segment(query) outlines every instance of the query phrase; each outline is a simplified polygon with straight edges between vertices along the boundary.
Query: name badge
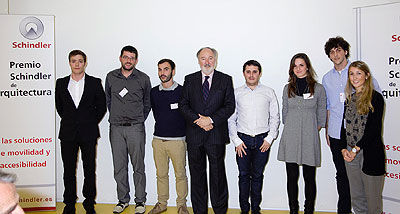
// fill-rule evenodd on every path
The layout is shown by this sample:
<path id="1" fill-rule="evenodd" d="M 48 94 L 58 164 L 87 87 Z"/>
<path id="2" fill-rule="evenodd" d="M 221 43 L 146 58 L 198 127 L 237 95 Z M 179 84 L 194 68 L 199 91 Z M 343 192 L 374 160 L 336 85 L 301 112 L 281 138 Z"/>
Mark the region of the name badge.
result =
<path id="1" fill-rule="evenodd" d="M 345 97 L 345 93 L 341 92 L 343 93 L 340 93 L 340 102 L 343 103 L 345 102 L 346 98 Z"/>
<path id="2" fill-rule="evenodd" d="M 173 109 L 178 109 L 178 103 L 172 103 L 174 104 L 170 104 L 170 108 Z"/>
<path id="3" fill-rule="evenodd" d="M 119 93 L 120 96 L 123 97 L 128 93 L 128 90 L 125 88 L 123 88 Z"/>
<path id="4" fill-rule="evenodd" d="M 312 93 L 304 93 L 303 95 L 303 99 L 313 99 L 314 97 L 314 96 L 310 94 Z"/>

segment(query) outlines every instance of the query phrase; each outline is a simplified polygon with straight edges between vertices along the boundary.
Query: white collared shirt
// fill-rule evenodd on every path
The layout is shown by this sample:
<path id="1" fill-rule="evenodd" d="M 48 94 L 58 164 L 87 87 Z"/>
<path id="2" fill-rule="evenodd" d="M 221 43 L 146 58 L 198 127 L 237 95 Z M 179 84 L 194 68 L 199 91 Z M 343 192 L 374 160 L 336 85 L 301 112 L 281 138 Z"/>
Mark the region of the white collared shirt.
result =
<path id="1" fill-rule="evenodd" d="M 83 78 L 78 81 L 73 80 L 71 76 L 70 78 L 68 86 L 68 90 L 72 98 L 76 108 L 78 108 L 80 101 L 82 97 L 83 92 L 84 88 L 85 76 L 84 74 Z"/>
<path id="2" fill-rule="evenodd" d="M 214 72 L 214 70 L 208 75 L 207 75 L 202 72 L 201 71 L 202 77 L 202 84 L 203 84 L 205 80 L 205 76 L 209 76 L 208 80 L 209 84 L 209 90 L 211 88 L 212 80 Z"/>
<path id="3" fill-rule="evenodd" d="M 241 87 L 235 89 L 235 98 L 236 106 L 234 114 L 228 120 L 230 140 L 237 146 L 244 142 L 238 137 L 237 132 L 239 132 L 253 136 L 267 132 L 269 132 L 267 136 L 263 139 L 272 144 L 273 140 L 277 138 L 280 121 L 279 107 L 277 99 L 273 89 L 259 83 L 254 90 L 250 89 L 246 84 Z"/>

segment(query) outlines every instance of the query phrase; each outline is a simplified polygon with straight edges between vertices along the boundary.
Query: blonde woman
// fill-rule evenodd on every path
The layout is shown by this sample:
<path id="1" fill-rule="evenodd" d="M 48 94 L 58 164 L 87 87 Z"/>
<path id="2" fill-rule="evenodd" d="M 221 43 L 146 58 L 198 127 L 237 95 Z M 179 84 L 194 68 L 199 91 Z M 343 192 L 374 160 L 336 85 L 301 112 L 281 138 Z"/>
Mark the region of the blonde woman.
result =
<path id="1" fill-rule="evenodd" d="M 381 94 L 374 90 L 372 82 L 372 77 L 367 64 L 361 61 L 356 61 L 350 64 L 348 71 L 348 77 L 346 89 L 346 99 L 344 115 L 344 119 L 342 124 L 341 137 L 342 154 L 345 161 L 346 169 L 349 178 L 352 206 L 355 213 L 363 213 L 374 214 L 382 212 L 382 193 L 384 181 L 385 167 L 385 154 L 384 145 L 382 139 L 382 122 L 384 107 L 384 100 Z"/>

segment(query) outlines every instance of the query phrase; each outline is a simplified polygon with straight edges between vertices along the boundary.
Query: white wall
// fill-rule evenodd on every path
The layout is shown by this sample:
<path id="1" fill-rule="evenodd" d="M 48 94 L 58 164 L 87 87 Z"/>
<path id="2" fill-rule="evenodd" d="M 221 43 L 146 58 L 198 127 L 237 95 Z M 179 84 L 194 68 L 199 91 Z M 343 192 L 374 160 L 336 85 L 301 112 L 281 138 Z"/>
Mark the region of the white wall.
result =
<path id="1" fill-rule="evenodd" d="M 157 74 L 157 63 L 159 59 L 167 57 L 173 59 L 177 65 L 175 80 L 183 84 L 183 78 L 186 74 L 199 70 L 195 54 L 200 47 L 209 46 L 216 48 L 219 52 L 218 69 L 233 76 L 235 88 L 244 83 L 241 68 L 242 64 L 249 59 L 256 59 L 262 64 L 264 73 L 261 82 L 275 89 L 280 103 L 284 84 L 287 83 L 289 60 L 295 53 L 304 52 L 308 54 L 318 75 L 319 80 L 333 66 L 323 51 L 323 45 L 330 36 L 342 35 L 355 48 L 356 28 L 353 7 L 392 2 L 388 0 L 352 0 L 322 1 L 318 0 L 298 1 L 294 0 L 268 1 L 211 0 L 195 1 L 172 0 L 166 1 L 149 0 L 145 1 L 133 0 L 108 1 L 104 0 L 88 0 L 84 1 L 74 0 L 12 0 L 9 4 L 3 0 L 0 3 L 0 13 L 7 14 L 8 7 L 11 14 L 42 14 L 55 16 L 56 60 L 56 76 L 61 77 L 70 74 L 67 57 L 71 49 L 82 49 L 88 56 L 87 73 L 104 79 L 109 71 L 120 66 L 118 59 L 120 50 L 124 45 L 131 44 L 139 50 L 139 61 L 137 68 L 147 73 L 150 77 L 153 85 L 159 84 Z M 284 163 L 276 160 L 279 138 L 272 147 L 272 152 L 265 173 L 262 209 L 288 209 L 286 191 L 286 177 Z M 97 199 L 98 203 L 116 203 L 116 185 L 113 178 L 112 158 L 108 138 L 108 113 L 101 123 L 101 138 L 98 145 L 97 166 L 97 184 L 98 190 Z M 331 211 L 336 210 L 337 197 L 336 193 L 335 172 L 330 153 L 322 134 L 322 166 L 317 171 L 317 199 L 316 210 Z M 147 130 L 146 161 L 148 204 L 154 204 L 157 199 L 156 193 L 155 170 L 151 145 L 154 120 L 151 114 L 146 122 Z M 237 167 L 234 154 L 234 147 L 231 143 L 227 148 L 226 162 L 229 190 L 229 207 L 238 208 Z M 63 186 L 62 181 L 62 164 L 57 143 L 57 200 L 62 201 Z M 175 204 L 174 182 L 171 178 L 171 194 L 170 206 Z M 304 195 L 302 178 L 300 178 L 300 207 L 303 206 Z M 82 186 L 82 170 L 79 162 L 78 177 L 78 191 Z M 57 131 L 60 118 L 57 118 Z M 79 193 L 80 201 L 84 197 Z"/>
<path id="2" fill-rule="evenodd" d="M 0 14 L 7 14 L 8 12 L 8 8 L 9 10 L 8 5 L 8 0 L 0 0 Z"/>

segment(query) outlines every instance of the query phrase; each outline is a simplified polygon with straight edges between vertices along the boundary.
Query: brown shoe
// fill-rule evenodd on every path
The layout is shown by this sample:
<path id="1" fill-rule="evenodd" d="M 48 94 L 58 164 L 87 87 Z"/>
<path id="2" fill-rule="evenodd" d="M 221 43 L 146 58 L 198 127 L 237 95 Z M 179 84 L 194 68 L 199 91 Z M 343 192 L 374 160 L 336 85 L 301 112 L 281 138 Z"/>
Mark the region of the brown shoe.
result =
<path id="1" fill-rule="evenodd" d="M 158 202 L 157 202 L 154 207 L 148 214 L 158 214 L 163 212 L 167 210 L 167 206 L 162 204 Z"/>
<path id="2" fill-rule="evenodd" d="M 183 205 L 179 207 L 178 210 L 178 214 L 189 214 L 189 212 L 186 205 Z"/>

